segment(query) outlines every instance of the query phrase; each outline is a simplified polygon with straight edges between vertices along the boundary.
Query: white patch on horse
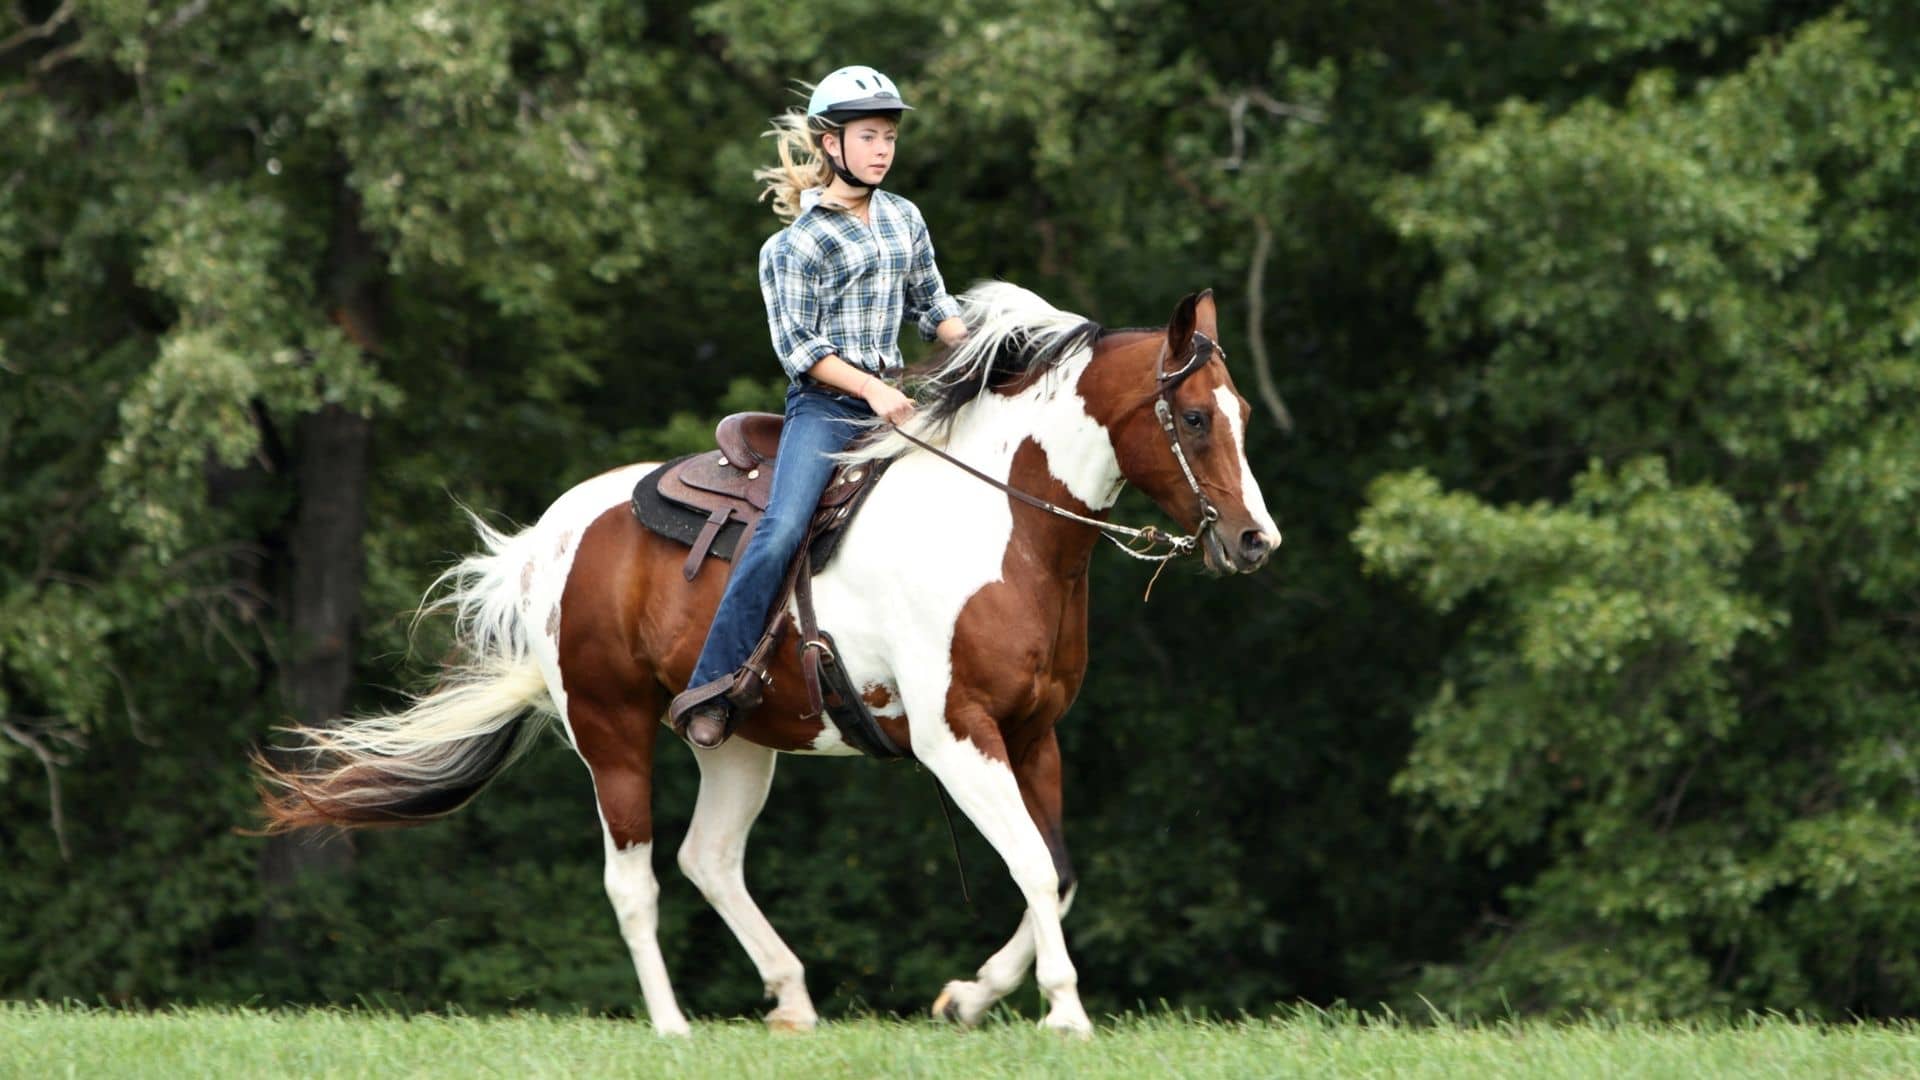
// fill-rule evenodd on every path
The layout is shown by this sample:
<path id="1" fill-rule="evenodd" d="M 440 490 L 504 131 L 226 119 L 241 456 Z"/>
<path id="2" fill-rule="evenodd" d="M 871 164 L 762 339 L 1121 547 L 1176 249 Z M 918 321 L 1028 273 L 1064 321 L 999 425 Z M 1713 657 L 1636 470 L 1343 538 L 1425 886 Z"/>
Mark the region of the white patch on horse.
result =
<path id="1" fill-rule="evenodd" d="M 802 962 L 776 932 L 748 892 L 743 870 L 748 833 L 764 806 L 776 765 L 776 753 L 737 737 L 713 749 L 694 751 L 701 777 L 695 807 L 678 859 L 679 865 L 731 929 L 761 975 L 767 994 L 779 1002 L 765 1020 L 771 1028 L 787 1030 L 812 1030 L 818 1018 L 806 989 Z"/>
<path id="2" fill-rule="evenodd" d="M 602 817 L 602 827 L 605 855 L 604 884 L 625 941 L 629 948 L 654 1030 L 661 1035 L 689 1035 L 690 1029 L 675 1000 L 657 941 L 659 886 L 651 864 L 652 843 L 639 843 L 623 849 L 617 848 Z"/>
<path id="3" fill-rule="evenodd" d="M 913 724 L 916 755 L 937 776 L 955 802 L 1001 856 L 1028 903 L 1029 917 L 1017 934 L 1013 953 L 1004 959 L 1024 969 L 1026 960 L 1019 934 L 1031 935 L 1038 983 L 1050 1006 L 1042 1025 L 1078 1034 L 1091 1032 L 1091 1025 L 1077 991 L 1077 974 L 1066 949 L 1060 922 L 1065 907 L 1059 894 L 1059 878 L 1050 849 L 1030 817 L 1011 769 L 1003 762 L 990 758 L 967 740 L 956 738 L 942 715 L 935 722 Z M 910 713 L 919 718 L 920 695 L 908 702 Z"/>
<path id="4" fill-rule="evenodd" d="M 927 681 L 927 696 L 942 703 L 950 678 L 954 628 L 967 602 L 984 586 L 999 580 L 1014 524 L 1008 495 L 925 452 L 910 452 L 893 462 L 849 528 L 836 557 L 814 583 L 818 623 L 834 635 L 842 661 L 857 686 L 885 686 L 895 701 L 884 715 L 908 714 L 917 746 L 923 721 L 945 726 L 943 715 L 924 720 L 902 701 L 903 678 Z M 955 457 L 1001 481 L 1009 479 L 1016 448 L 1030 435 L 1040 440 L 1054 474 L 1081 501 L 1096 508 L 1108 506 L 1120 471 L 1109 433 L 1091 417 L 1075 387 L 1093 353 L 1089 349 L 1063 359 L 1058 368 L 1016 394 L 984 393 L 957 416 L 944 449 Z M 827 722 L 809 752 L 840 755 L 857 753 Z"/>
<path id="5" fill-rule="evenodd" d="M 1033 419 L 1036 441 L 1046 453 L 1049 470 L 1073 496 L 1095 512 L 1112 506 L 1124 483 L 1110 432 L 1087 412 L 1085 400 L 1077 393 L 1076 383 L 1093 356 L 1090 349 L 1081 356 L 1073 357 L 1040 379 L 1040 412 Z"/>
<path id="6" fill-rule="evenodd" d="M 1239 402 L 1231 390 L 1223 386 L 1214 391 L 1220 410 L 1227 418 L 1241 468 L 1241 490 L 1242 500 L 1257 526 L 1269 536 L 1275 547 L 1281 542 L 1281 532 L 1268 511 L 1260 488 L 1252 473 L 1246 449 Z"/>

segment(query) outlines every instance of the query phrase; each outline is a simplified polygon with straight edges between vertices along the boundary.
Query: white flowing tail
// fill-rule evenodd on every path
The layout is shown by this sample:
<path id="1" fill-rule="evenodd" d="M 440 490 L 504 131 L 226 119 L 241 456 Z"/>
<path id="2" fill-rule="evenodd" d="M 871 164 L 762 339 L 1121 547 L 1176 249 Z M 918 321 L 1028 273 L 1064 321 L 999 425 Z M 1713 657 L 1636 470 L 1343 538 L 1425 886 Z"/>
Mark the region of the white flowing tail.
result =
<path id="1" fill-rule="evenodd" d="M 416 617 L 449 607 L 455 612 L 458 659 L 445 672 L 438 686 L 398 713 L 349 719 L 336 726 L 287 728 L 299 743 L 290 749 L 308 762 L 307 766 L 283 768 L 256 753 L 268 833 L 328 825 L 345 828 L 422 823 L 458 810 L 526 750 L 554 711 L 540 668 L 532 654 L 519 603 L 535 529 L 506 536 L 468 513 L 486 550 L 464 559 L 436 580 Z M 437 600 L 430 597 L 444 586 L 450 586 Z"/>

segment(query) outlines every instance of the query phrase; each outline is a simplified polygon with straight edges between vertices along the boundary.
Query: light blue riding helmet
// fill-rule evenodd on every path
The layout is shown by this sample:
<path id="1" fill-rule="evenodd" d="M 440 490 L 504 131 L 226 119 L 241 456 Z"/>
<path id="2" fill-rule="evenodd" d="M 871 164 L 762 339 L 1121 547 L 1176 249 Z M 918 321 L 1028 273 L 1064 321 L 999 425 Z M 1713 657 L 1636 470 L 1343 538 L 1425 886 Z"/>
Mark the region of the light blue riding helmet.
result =
<path id="1" fill-rule="evenodd" d="M 871 66 L 856 65 L 838 68 L 820 81 L 812 91 L 806 114 L 810 120 L 837 126 L 868 115 L 887 114 L 897 118 L 900 113 L 913 109 L 902 98 L 894 81 Z"/>

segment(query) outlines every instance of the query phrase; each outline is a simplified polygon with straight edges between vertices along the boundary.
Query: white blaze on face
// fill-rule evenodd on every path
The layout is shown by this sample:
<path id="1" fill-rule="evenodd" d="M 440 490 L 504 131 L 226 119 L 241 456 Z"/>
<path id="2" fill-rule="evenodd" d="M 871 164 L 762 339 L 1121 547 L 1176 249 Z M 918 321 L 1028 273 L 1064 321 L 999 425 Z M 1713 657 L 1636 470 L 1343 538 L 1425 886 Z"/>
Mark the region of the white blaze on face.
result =
<path id="1" fill-rule="evenodd" d="M 1239 459 L 1241 468 L 1241 489 L 1243 502 L 1258 528 L 1269 536 L 1272 544 L 1277 547 L 1281 540 L 1281 533 L 1266 507 L 1262 493 L 1252 473 L 1245 446 L 1239 399 L 1227 386 L 1217 387 L 1214 393 L 1220 410 L 1226 417 L 1230 426 L 1234 449 Z"/>

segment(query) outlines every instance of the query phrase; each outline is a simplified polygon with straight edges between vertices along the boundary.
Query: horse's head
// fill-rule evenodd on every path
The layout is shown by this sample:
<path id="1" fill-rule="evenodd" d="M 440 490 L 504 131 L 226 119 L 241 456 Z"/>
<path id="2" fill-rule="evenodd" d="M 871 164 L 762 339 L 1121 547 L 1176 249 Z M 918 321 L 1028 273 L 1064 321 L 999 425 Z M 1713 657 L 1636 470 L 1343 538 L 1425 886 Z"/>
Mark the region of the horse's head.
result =
<path id="1" fill-rule="evenodd" d="M 1245 436 L 1251 409 L 1234 387 L 1220 342 L 1214 300 L 1210 290 L 1183 298 L 1164 332 L 1120 346 L 1123 362 L 1104 367 L 1113 377 L 1101 380 L 1101 405 L 1089 401 L 1090 411 L 1103 414 L 1124 479 L 1146 493 L 1184 529 L 1197 533 L 1206 567 L 1214 573 L 1247 573 L 1262 566 L 1281 539 L 1246 457 Z"/>

